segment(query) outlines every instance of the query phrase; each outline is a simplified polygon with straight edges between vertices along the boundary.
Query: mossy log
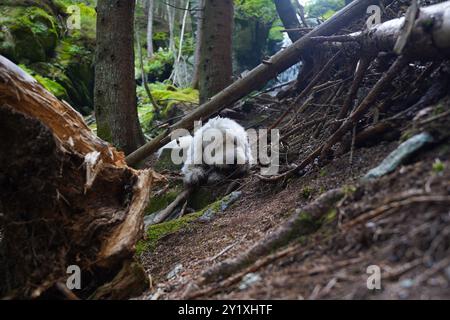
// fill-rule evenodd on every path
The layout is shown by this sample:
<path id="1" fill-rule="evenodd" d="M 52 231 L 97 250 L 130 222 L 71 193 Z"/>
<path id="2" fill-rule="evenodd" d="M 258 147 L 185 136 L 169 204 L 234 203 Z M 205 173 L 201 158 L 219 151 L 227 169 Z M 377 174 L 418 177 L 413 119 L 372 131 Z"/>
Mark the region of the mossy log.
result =
<path id="1" fill-rule="evenodd" d="M 64 298 L 68 296 L 67 289 L 61 290 L 61 284 L 65 285 L 69 276 L 67 267 L 77 265 L 81 271 L 81 289 L 72 291 L 78 298 L 88 298 L 101 287 L 101 293 L 92 297 L 126 297 L 126 292 L 136 294 L 145 282 L 133 280 L 132 276 L 123 277 L 121 273 L 131 265 L 135 250 L 135 244 L 143 234 L 143 216 L 152 185 L 162 178 L 151 170 L 136 171 L 126 166 L 123 154 L 94 135 L 77 112 L 67 104 L 58 100 L 33 79 L 8 60 L 0 55 L 0 232 L 2 236 L 0 242 L 0 297 L 29 299 L 42 298 Z M 110 295 L 105 289 L 112 290 Z"/>

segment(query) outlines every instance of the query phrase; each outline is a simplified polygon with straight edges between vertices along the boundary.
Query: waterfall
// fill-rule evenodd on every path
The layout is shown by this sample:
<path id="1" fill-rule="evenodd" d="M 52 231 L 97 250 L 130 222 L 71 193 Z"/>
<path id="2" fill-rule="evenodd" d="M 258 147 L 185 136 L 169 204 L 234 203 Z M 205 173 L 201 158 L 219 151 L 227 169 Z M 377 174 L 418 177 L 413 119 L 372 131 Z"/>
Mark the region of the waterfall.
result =
<path id="1" fill-rule="evenodd" d="M 277 84 L 281 84 L 284 83 L 289 82 L 296 79 L 301 67 L 301 62 L 299 62 L 283 72 L 278 75 L 277 80 Z M 282 47 L 285 48 L 291 45 L 293 43 L 292 42 L 287 34 L 288 33 L 284 33 L 284 39 L 283 37 Z"/>

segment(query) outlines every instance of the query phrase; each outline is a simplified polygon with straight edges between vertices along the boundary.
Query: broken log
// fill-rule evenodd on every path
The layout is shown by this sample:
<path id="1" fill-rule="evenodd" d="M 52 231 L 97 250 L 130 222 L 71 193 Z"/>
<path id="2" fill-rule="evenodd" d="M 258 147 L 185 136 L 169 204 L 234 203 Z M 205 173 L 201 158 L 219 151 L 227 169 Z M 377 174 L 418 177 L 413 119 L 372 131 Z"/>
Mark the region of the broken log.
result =
<path id="1" fill-rule="evenodd" d="M 194 121 L 206 119 L 215 113 L 239 100 L 255 90 L 259 89 L 264 86 L 267 82 L 299 61 L 304 52 L 316 43 L 310 39 L 314 37 L 330 35 L 338 31 L 343 27 L 351 23 L 354 19 L 362 17 L 365 13 L 368 6 L 372 4 L 377 4 L 378 0 L 355 0 L 339 11 L 329 19 L 288 47 L 274 55 L 267 61 L 261 64 L 251 71 L 244 77 L 238 80 L 217 94 L 208 101 L 187 115 L 182 119 L 170 127 L 168 131 L 161 134 L 125 158 L 127 162 L 130 166 L 136 166 L 141 161 L 153 153 L 165 144 L 170 142 L 170 132 L 180 128 L 192 129 Z"/>
<path id="2" fill-rule="evenodd" d="M 446 1 L 438 4 L 420 8 L 409 35 L 407 43 L 403 44 L 402 55 L 411 59 L 424 59 L 433 60 L 444 59 L 450 57 L 450 1 Z M 405 17 L 400 17 L 377 25 L 366 31 L 352 33 L 348 35 L 327 37 L 314 37 L 313 40 L 320 42 L 343 42 L 354 41 L 359 43 L 363 54 L 373 55 L 379 52 L 393 52 L 398 38 L 404 33 L 403 29 L 405 22 Z"/>
<path id="3" fill-rule="evenodd" d="M 0 55 L 0 228 L 2 235 L 0 246 L 0 297 L 29 299 L 42 298 L 67 298 L 67 290 L 61 290 L 61 283 L 65 285 L 69 276 L 67 267 L 76 266 L 80 271 L 81 287 L 71 292 L 78 298 L 87 298 L 102 286 L 102 297 L 120 295 L 117 290 L 135 293 L 146 289 L 145 282 L 132 281 L 130 276 L 128 282 L 113 280 L 132 262 L 136 243 L 143 235 L 143 213 L 149 199 L 150 188 L 162 178 L 151 170 L 137 171 L 126 166 L 124 154 L 98 138 L 88 127 L 79 113 L 66 103 L 59 100 L 18 67 Z M 114 295 L 108 295 L 105 288 L 116 290 Z M 120 288 L 107 284 L 120 283 Z"/>

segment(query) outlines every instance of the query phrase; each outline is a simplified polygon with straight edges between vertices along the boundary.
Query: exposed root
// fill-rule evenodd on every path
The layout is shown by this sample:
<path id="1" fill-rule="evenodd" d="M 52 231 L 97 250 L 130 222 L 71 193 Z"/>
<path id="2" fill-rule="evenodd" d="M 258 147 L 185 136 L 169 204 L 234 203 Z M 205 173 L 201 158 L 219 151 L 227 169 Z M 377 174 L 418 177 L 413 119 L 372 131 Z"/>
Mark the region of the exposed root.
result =
<path id="1" fill-rule="evenodd" d="M 256 244 L 246 252 L 236 258 L 221 263 L 204 272 L 202 275 L 205 283 L 225 278 L 239 270 L 251 264 L 261 257 L 276 249 L 288 244 L 291 240 L 314 232 L 321 225 L 321 219 L 333 206 L 336 202 L 344 196 L 344 192 L 340 189 L 333 189 L 323 194 L 313 202 L 303 207 L 300 211 L 293 214 L 291 218 L 287 221 L 275 231 Z"/>

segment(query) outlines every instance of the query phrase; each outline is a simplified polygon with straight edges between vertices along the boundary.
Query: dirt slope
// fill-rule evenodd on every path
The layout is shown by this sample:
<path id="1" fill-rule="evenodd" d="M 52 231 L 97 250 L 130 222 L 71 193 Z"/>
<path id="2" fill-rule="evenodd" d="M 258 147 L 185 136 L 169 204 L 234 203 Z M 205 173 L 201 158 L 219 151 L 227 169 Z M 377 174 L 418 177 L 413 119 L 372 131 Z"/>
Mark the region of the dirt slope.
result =
<path id="1" fill-rule="evenodd" d="M 153 288 L 141 298 L 146 299 L 177 299 L 188 298 L 202 288 L 206 292 L 196 298 L 219 299 L 313 299 L 450 298 L 449 281 L 450 195 L 450 146 L 448 139 L 417 154 L 393 173 L 367 184 L 360 183 L 359 178 L 376 165 L 399 145 L 399 141 L 383 142 L 371 148 L 355 149 L 351 166 L 348 154 L 344 154 L 321 169 L 313 169 L 304 176 L 291 179 L 286 183 L 274 185 L 260 182 L 253 176 L 247 178 L 242 198 L 230 208 L 208 223 L 193 222 L 186 227 L 161 239 L 154 250 L 147 251 L 141 257 L 152 280 Z M 240 254 L 282 224 L 293 212 L 325 191 L 344 186 L 353 191 L 337 206 L 336 214 L 313 235 L 302 237 L 288 245 L 288 254 L 257 270 L 257 281 L 244 288 L 241 281 L 223 288 L 217 283 L 201 285 L 201 273 L 215 264 Z M 366 284 L 369 275 L 366 271 L 369 265 L 380 266 L 382 274 L 382 290 L 368 290 Z M 375 208 L 379 208 L 386 203 L 389 208 L 375 217 L 345 230 L 345 223 Z M 435 122 L 432 127 L 445 127 L 450 118 L 443 117 Z M 167 278 L 168 273 L 180 264 L 179 273 L 171 279 Z M 440 195 L 439 201 L 430 197 Z M 398 200 L 405 200 L 398 206 Z"/>

